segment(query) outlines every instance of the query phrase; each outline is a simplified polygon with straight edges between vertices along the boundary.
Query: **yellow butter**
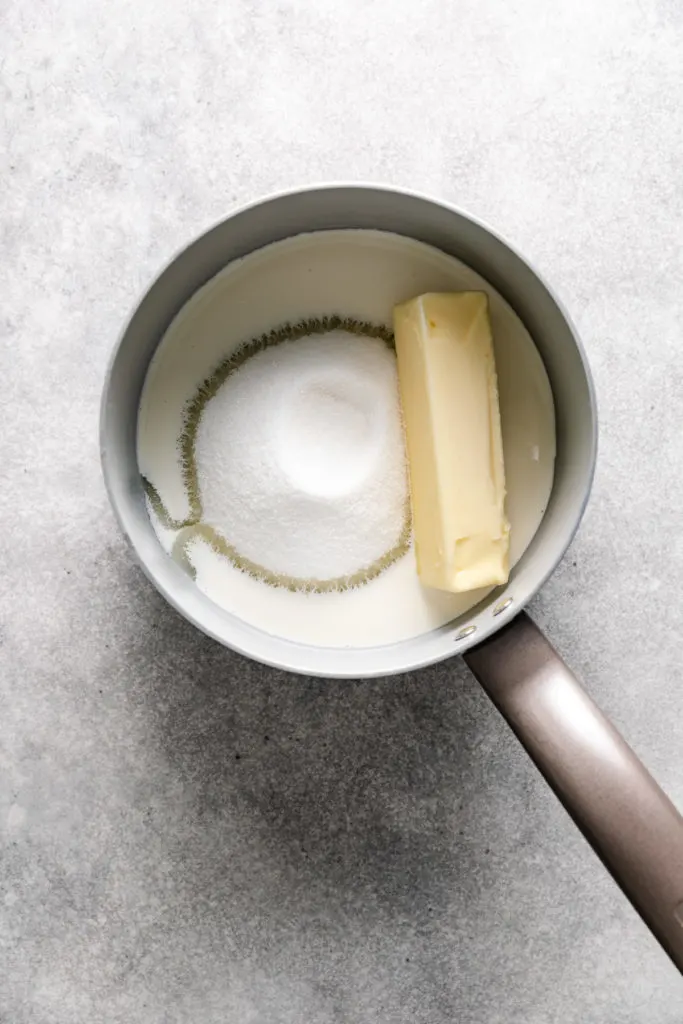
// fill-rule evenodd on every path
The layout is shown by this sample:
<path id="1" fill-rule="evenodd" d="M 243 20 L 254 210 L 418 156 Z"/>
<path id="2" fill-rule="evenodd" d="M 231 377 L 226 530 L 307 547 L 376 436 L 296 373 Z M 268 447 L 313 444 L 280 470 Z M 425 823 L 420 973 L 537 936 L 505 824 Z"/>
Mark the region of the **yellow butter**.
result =
<path id="1" fill-rule="evenodd" d="M 437 293 L 423 295 L 394 308 L 394 325 L 400 391 L 405 422 L 418 575 L 425 585 L 458 593 L 508 581 L 509 525 L 504 511 L 505 479 L 497 383 L 487 297 L 482 291 L 447 294 Z"/>

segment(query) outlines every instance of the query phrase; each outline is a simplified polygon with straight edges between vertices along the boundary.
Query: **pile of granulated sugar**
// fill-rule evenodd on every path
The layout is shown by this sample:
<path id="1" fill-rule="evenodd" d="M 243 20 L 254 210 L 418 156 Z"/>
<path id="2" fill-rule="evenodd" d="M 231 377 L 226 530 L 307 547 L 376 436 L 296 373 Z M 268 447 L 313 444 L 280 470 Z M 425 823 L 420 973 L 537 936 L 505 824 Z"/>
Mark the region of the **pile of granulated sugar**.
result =
<path id="1" fill-rule="evenodd" d="M 202 520 L 215 535 L 216 558 L 228 556 L 235 565 L 272 584 L 298 589 L 341 589 L 370 580 L 408 550 L 410 529 L 407 476 L 395 354 L 385 340 L 337 330 L 280 343 L 251 356 L 229 376 L 204 407 L 196 429 L 194 457 Z"/>

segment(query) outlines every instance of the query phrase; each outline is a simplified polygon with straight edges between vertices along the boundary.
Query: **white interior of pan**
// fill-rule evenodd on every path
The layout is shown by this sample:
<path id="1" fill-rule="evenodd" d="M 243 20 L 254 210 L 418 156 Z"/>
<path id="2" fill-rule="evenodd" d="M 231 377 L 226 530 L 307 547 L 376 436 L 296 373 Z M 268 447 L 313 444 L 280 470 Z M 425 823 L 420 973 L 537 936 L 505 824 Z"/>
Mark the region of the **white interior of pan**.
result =
<path id="1" fill-rule="evenodd" d="M 484 290 L 488 294 L 496 354 L 507 482 L 506 508 L 511 524 L 511 564 L 516 565 L 535 535 L 551 496 L 555 457 L 555 422 L 552 393 L 544 365 L 529 333 L 513 309 L 490 284 L 461 261 L 420 242 L 393 234 L 366 230 L 307 233 L 275 243 L 230 264 L 190 299 L 169 327 L 152 360 L 143 389 L 138 426 L 138 458 L 141 474 L 155 486 L 173 520 L 183 520 L 190 511 L 178 450 L 189 393 L 207 379 L 217 365 L 251 339 L 280 325 L 312 318 L 339 315 L 390 327 L 393 305 L 428 291 Z M 275 638 L 327 649 L 372 648 L 414 639 L 444 627 L 460 632 L 469 628 L 468 614 L 491 594 L 491 589 L 455 595 L 420 585 L 412 549 L 370 583 L 340 593 L 296 593 L 268 585 L 223 559 L 219 572 L 209 545 L 198 542 L 192 550 L 198 588 L 224 611 Z M 159 540 L 170 550 L 178 531 L 166 530 L 152 513 Z M 266 435 L 259 442 L 276 446 L 280 439 Z"/>

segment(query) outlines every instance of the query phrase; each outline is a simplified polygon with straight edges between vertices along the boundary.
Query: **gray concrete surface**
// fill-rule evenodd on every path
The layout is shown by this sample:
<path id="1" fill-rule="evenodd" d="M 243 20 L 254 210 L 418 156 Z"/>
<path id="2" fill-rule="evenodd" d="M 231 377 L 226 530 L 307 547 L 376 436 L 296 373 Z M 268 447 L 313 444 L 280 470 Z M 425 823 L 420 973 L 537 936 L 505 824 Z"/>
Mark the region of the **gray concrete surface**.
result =
<path id="1" fill-rule="evenodd" d="M 285 185 L 342 178 L 393 182 L 436 193 L 491 221 L 529 255 L 558 288 L 582 331 L 596 374 L 602 419 L 601 457 L 593 504 L 571 553 L 533 608 L 534 614 L 679 804 L 683 804 L 683 442 L 683 60 L 683 10 L 678 0 L 458 1 L 333 0 L 122 0 L 4 1 L 0 10 L 2 436 L 0 564 L 0 1021 L 4 1024 L 556 1024 L 681 1024 L 683 983 L 557 805 L 461 664 L 449 664 L 405 678 L 347 684 L 289 678 L 232 656 L 182 622 L 142 578 L 118 534 L 99 479 L 97 401 L 111 344 L 135 295 L 170 253 L 236 204 Z"/>

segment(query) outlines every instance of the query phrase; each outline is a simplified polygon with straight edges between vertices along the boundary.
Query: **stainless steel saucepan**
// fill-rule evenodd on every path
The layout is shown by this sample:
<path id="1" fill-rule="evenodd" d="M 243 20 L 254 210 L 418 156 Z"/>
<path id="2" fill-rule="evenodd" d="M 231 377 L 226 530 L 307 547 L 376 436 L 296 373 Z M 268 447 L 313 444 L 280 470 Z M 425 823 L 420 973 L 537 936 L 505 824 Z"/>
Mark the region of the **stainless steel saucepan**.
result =
<path id="1" fill-rule="evenodd" d="M 597 414 L 590 373 L 579 339 L 557 299 L 531 266 L 493 231 L 454 208 L 411 193 L 372 186 L 328 186 L 289 192 L 243 208 L 190 244 L 158 276 L 136 306 L 116 347 L 104 389 L 101 420 L 101 452 L 105 480 L 115 513 L 149 578 L 179 612 L 210 636 L 252 658 L 291 671 L 324 676 L 363 677 L 408 671 L 460 653 L 591 845 L 679 969 L 683 971 L 683 819 L 617 731 L 602 714 L 523 609 L 559 563 L 577 528 L 589 496 L 596 456 Z M 297 644 L 261 632 L 215 605 L 162 549 L 148 518 L 136 455 L 136 423 L 141 390 L 150 361 L 167 326 L 190 297 L 230 261 L 266 245 L 300 233 L 342 228 L 372 228 L 418 239 L 462 260 L 488 281 L 516 311 L 534 340 L 548 374 L 555 404 L 557 452 L 552 496 L 535 538 L 511 574 L 509 582 L 461 619 L 421 637 L 386 646 L 360 649 L 334 649 Z"/>

